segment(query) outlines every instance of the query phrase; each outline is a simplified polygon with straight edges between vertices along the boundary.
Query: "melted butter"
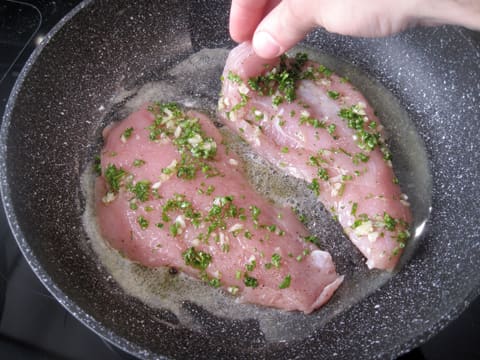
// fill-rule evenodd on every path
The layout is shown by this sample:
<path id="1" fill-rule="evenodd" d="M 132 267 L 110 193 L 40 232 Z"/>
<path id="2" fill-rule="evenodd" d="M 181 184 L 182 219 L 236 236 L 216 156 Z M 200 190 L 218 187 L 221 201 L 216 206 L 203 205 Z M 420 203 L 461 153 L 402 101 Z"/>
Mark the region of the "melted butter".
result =
<path id="1" fill-rule="evenodd" d="M 182 274 L 171 275 L 166 268 L 150 269 L 124 258 L 101 238 L 96 221 L 94 202 L 94 186 L 95 176 L 89 167 L 82 177 L 82 186 L 86 201 L 86 207 L 83 220 L 91 245 L 103 266 L 128 295 L 135 296 L 150 306 L 169 310 L 177 316 L 182 326 L 201 331 L 198 318 L 185 306 L 185 302 L 191 302 L 203 308 L 224 326 L 228 326 L 228 320 L 238 320 L 255 319 L 259 329 L 266 341 L 289 341 L 301 339 L 377 289 L 390 279 L 395 273 L 368 270 L 361 255 L 342 232 L 340 227 L 306 187 L 306 183 L 285 175 L 257 155 L 234 134 L 222 127 L 222 131 L 231 148 L 237 151 L 246 164 L 246 171 L 251 183 L 261 193 L 273 201 L 296 207 L 307 219 L 307 228 L 321 240 L 322 247 L 331 253 L 339 273 L 345 276 L 345 281 L 329 302 L 319 310 L 309 315 L 296 312 L 287 312 L 254 305 L 237 303 L 236 298 Z M 412 254 L 421 237 L 430 210 L 431 192 L 431 181 L 426 153 L 422 142 L 406 112 L 391 93 L 381 84 L 352 66 L 333 57 L 308 51 L 311 58 L 327 66 L 342 76 L 346 76 L 367 98 L 376 110 L 389 136 L 387 141 L 392 151 L 395 171 L 404 192 L 408 195 L 414 217 L 412 228 L 414 236 L 407 247 L 401 263 L 405 263 Z M 228 51 L 223 49 L 204 49 L 165 71 L 165 78 L 147 79 L 144 85 L 131 89 L 118 91 L 102 124 L 121 119 L 140 108 L 143 104 L 154 101 L 174 101 L 190 108 L 202 109 L 211 115 L 215 113 L 221 84 L 220 78 Z"/>

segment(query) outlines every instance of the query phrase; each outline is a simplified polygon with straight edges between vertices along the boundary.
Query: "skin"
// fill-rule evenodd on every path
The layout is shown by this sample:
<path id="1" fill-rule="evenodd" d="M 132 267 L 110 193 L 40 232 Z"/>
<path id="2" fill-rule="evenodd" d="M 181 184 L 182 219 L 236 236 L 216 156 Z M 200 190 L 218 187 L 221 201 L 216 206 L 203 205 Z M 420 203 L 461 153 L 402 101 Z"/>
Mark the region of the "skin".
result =
<path id="1" fill-rule="evenodd" d="M 433 25 L 448 24 L 461 25 L 476 30 L 480 30 L 480 0 L 334 0 L 232 0 L 230 19 L 230 35 L 236 42 L 252 41 L 255 52 L 261 57 L 267 59 L 273 58 L 285 52 L 305 37 L 307 33 L 317 27 L 324 27 L 327 31 L 346 35 L 368 37 L 378 37 L 387 36 L 417 25 Z"/>

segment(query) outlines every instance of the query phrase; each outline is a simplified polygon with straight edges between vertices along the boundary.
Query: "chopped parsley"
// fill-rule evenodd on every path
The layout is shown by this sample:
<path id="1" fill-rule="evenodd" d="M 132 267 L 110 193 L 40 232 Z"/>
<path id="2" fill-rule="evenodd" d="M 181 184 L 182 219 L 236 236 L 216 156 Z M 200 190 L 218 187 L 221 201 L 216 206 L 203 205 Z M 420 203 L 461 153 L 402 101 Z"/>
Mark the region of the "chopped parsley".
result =
<path id="1" fill-rule="evenodd" d="M 277 228 L 275 224 L 270 225 L 266 226 L 267 230 L 269 230 L 271 232 L 275 232 Z"/>
<path id="2" fill-rule="evenodd" d="M 131 201 L 129 205 L 129 208 L 132 210 L 137 210 L 138 208 L 138 206 L 136 202 L 135 201 Z"/>
<path id="3" fill-rule="evenodd" d="M 279 254 L 275 253 L 273 253 L 271 259 L 271 264 L 277 268 L 279 268 L 280 267 L 281 257 Z"/>
<path id="4" fill-rule="evenodd" d="M 408 230 L 403 230 L 398 233 L 397 238 L 399 242 L 406 242 L 406 241 L 410 236 L 410 234 Z"/>
<path id="5" fill-rule="evenodd" d="M 230 70 L 227 76 L 228 80 L 239 84 L 242 83 L 242 80 L 239 75 L 234 73 L 231 71 Z"/>
<path id="6" fill-rule="evenodd" d="M 332 75 L 333 73 L 333 71 L 323 65 L 319 65 L 319 67 L 317 69 L 318 72 L 323 74 L 324 75 L 328 77 Z"/>
<path id="7" fill-rule="evenodd" d="M 150 132 L 149 138 L 153 141 L 157 141 L 164 138 L 170 139 L 181 155 L 181 160 L 177 166 L 173 167 L 168 167 L 162 170 L 163 174 L 171 175 L 175 169 L 177 172 L 177 177 L 189 180 L 194 178 L 199 169 L 208 177 L 215 176 L 219 174 L 217 169 L 204 161 L 214 160 L 217 149 L 217 145 L 213 138 L 207 136 L 203 130 L 199 119 L 186 115 L 177 104 L 171 103 L 162 104 L 156 103 L 148 109 L 155 115 L 155 119 L 152 125 L 147 128 Z"/>
<path id="8" fill-rule="evenodd" d="M 335 124 L 331 124 L 327 126 L 327 130 L 330 135 L 333 135 L 336 129 L 336 125 Z"/>
<path id="9" fill-rule="evenodd" d="M 215 288 L 217 288 L 221 286 L 220 280 L 217 278 L 213 278 L 208 281 L 209 285 Z"/>
<path id="10" fill-rule="evenodd" d="M 356 153 L 353 157 L 353 159 L 352 160 L 355 165 L 358 165 L 360 161 L 363 162 L 368 162 L 369 158 L 369 156 L 363 153 Z"/>
<path id="11" fill-rule="evenodd" d="M 116 194 L 119 190 L 120 186 L 120 182 L 126 174 L 126 173 L 121 167 L 117 168 L 114 164 L 110 164 L 106 167 L 104 176 L 111 191 L 112 190 Z"/>
<path id="12" fill-rule="evenodd" d="M 141 159 L 135 159 L 133 162 L 133 166 L 138 167 L 139 167 L 145 164 L 145 161 Z"/>
<path id="13" fill-rule="evenodd" d="M 283 101 L 283 97 L 278 95 L 276 96 L 274 96 L 272 100 L 272 104 L 276 106 L 280 105 Z"/>
<path id="14" fill-rule="evenodd" d="M 177 177 L 189 180 L 194 179 L 198 168 L 196 163 L 193 158 L 190 157 L 185 154 L 182 154 L 182 158 L 181 162 L 177 167 Z M 164 170 L 171 170 L 168 168 L 164 168 L 166 169 L 161 169 Z"/>
<path id="15" fill-rule="evenodd" d="M 249 98 L 246 94 L 240 93 L 239 92 L 241 99 L 242 100 L 232 107 L 231 111 L 227 113 L 227 116 L 230 117 L 230 113 L 233 112 L 234 112 L 246 106 L 247 102 L 248 102 Z"/>
<path id="16" fill-rule="evenodd" d="M 319 241 L 317 237 L 313 235 L 308 235 L 310 236 L 305 236 L 303 239 L 307 242 L 313 243 L 314 244 L 319 247 L 320 247 L 320 245 Z"/>
<path id="17" fill-rule="evenodd" d="M 391 154 L 390 152 L 381 138 L 381 134 L 376 130 L 378 126 L 376 122 L 372 121 L 368 123 L 367 129 L 363 128 L 368 119 L 364 110 L 360 104 L 351 106 L 350 108 L 341 108 L 338 114 L 341 118 L 347 121 L 347 126 L 352 129 L 356 130 L 356 138 L 358 147 L 364 150 L 370 151 L 379 146 L 385 161 L 391 160 Z"/>
<path id="18" fill-rule="evenodd" d="M 168 199 L 162 207 L 162 221 L 166 222 L 170 221 L 169 212 L 176 211 L 182 212 L 185 218 L 189 219 L 196 228 L 200 225 L 202 214 L 194 210 L 191 202 L 185 200 L 185 195 L 176 194 L 173 198 Z M 172 235 L 175 237 L 179 229 L 178 224 L 170 228 Z"/>
<path id="19" fill-rule="evenodd" d="M 255 269 L 256 265 L 256 260 L 252 260 L 247 264 L 245 266 L 247 270 L 248 271 L 253 271 Z"/>
<path id="20" fill-rule="evenodd" d="M 130 138 L 132 134 L 134 129 L 132 128 L 134 127 L 130 127 L 126 129 L 125 129 L 121 136 L 122 140 L 126 140 Z"/>
<path id="21" fill-rule="evenodd" d="M 326 126 L 324 121 L 321 121 L 315 118 L 310 117 L 309 115 L 304 114 L 300 116 L 300 120 L 299 122 L 301 125 L 306 124 L 313 126 L 315 128 L 325 128 Z"/>
<path id="22" fill-rule="evenodd" d="M 292 211 L 296 214 L 300 222 L 302 222 L 304 224 L 306 223 L 307 219 L 305 215 L 300 213 L 299 209 L 297 208 L 291 207 Z"/>
<path id="23" fill-rule="evenodd" d="M 348 108 L 341 108 L 338 114 L 341 118 L 347 120 L 347 126 L 352 129 L 358 130 L 363 129 L 364 121 L 364 112 L 362 108 L 361 108 L 357 105 L 353 105 L 352 107 Z"/>
<path id="24" fill-rule="evenodd" d="M 384 219 L 385 228 L 390 231 L 392 231 L 395 229 L 397 222 L 394 218 L 389 215 L 388 213 L 384 212 L 383 221 Z"/>
<path id="25" fill-rule="evenodd" d="M 259 208 L 257 206 L 253 205 L 249 207 L 252 215 L 252 217 L 254 221 L 258 221 L 258 218 L 261 212 Z"/>
<path id="26" fill-rule="evenodd" d="M 285 99 L 289 103 L 293 102 L 296 98 L 296 82 L 299 80 L 313 77 L 313 73 L 311 69 L 302 70 L 303 67 L 308 60 L 307 54 L 303 53 L 297 53 L 294 58 L 289 59 L 284 55 L 281 56 L 279 65 L 264 75 L 253 77 L 248 80 L 248 84 L 250 88 L 258 93 L 262 96 L 272 96 L 273 103 L 277 105 Z M 275 95 L 278 92 L 281 96 Z"/>
<path id="27" fill-rule="evenodd" d="M 386 161 L 392 160 L 392 155 L 390 151 L 388 149 L 385 144 L 382 144 L 381 148 L 380 149 L 383 154 L 383 159 Z"/>
<path id="28" fill-rule="evenodd" d="M 281 283 L 279 285 L 279 289 L 284 289 L 289 287 L 291 283 L 291 276 L 290 274 L 286 276 L 285 277 Z"/>
<path id="29" fill-rule="evenodd" d="M 328 171 L 324 168 L 320 167 L 318 170 L 317 174 L 321 180 L 328 181 L 329 179 Z"/>
<path id="30" fill-rule="evenodd" d="M 144 230 L 148 228 L 149 224 L 149 223 L 143 216 L 139 216 L 137 219 L 137 222 L 140 226 L 142 230 Z"/>
<path id="31" fill-rule="evenodd" d="M 151 183 L 150 182 L 145 180 L 146 181 L 138 181 L 135 185 L 130 187 L 131 192 L 133 192 L 138 200 L 144 202 L 148 200 L 150 193 L 150 187 Z"/>
<path id="32" fill-rule="evenodd" d="M 246 287 L 250 287 L 255 288 L 258 286 L 258 280 L 256 278 L 252 277 L 248 276 L 250 275 L 245 274 L 244 279 L 244 283 Z"/>
<path id="33" fill-rule="evenodd" d="M 335 100 L 339 98 L 340 94 L 336 91 L 328 91 L 327 94 L 329 97 Z"/>
<path id="34" fill-rule="evenodd" d="M 318 181 L 315 177 L 312 181 L 307 187 L 308 188 L 314 192 L 316 196 L 319 196 L 320 194 L 320 186 Z"/>
<path id="35" fill-rule="evenodd" d="M 354 203 L 353 204 L 351 208 L 351 215 L 355 216 L 357 211 L 358 205 L 356 202 Z"/>
<path id="36" fill-rule="evenodd" d="M 101 161 L 101 159 L 99 155 L 96 155 L 94 158 L 93 168 L 96 174 L 99 176 L 102 174 Z"/>
<path id="37" fill-rule="evenodd" d="M 209 265 L 212 259 L 211 255 L 205 252 L 201 251 L 197 251 L 194 247 L 191 247 L 181 254 L 185 262 L 185 264 L 194 268 L 201 270 L 205 270 Z"/>
<path id="38" fill-rule="evenodd" d="M 177 236 L 179 234 L 179 230 L 180 226 L 178 223 L 179 222 L 174 222 L 174 223 L 170 225 L 169 229 L 170 233 L 173 237 Z"/>

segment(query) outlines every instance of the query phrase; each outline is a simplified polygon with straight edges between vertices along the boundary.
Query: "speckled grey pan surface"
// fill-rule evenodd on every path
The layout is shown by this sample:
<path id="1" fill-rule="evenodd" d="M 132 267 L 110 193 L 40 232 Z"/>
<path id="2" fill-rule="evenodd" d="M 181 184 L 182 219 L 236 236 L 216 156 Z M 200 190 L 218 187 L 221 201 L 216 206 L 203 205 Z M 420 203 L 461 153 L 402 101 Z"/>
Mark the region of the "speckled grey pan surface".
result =
<path id="1" fill-rule="evenodd" d="M 199 321 L 194 330 L 181 325 L 170 311 L 150 308 L 134 297 L 127 296 L 95 260 L 95 254 L 86 246 L 87 236 L 81 221 L 84 202 L 80 187 L 80 175 L 99 148 L 100 130 L 106 120 L 99 109 L 121 89 L 130 88 L 160 76 L 163 69 L 204 48 L 233 47 L 227 31 L 228 1 L 107 1 L 84 2 L 60 23 L 31 58 L 21 75 L 8 104 L 1 132 L 1 189 L 6 212 L 19 245 L 31 266 L 46 286 L 66 308 L 96 332 L 120 347 L 140 357 L 207 358 L 231 357 L 236 358 L 387 358 L 396 356 L 430 337 L 461 311 L 478 293 L 480 281 L 480 207 L 476 203 L 480 197 L 480 153 L 478 149 L 480 134 L 480 46 L 468 31 L 450 27 L 416 30 L 388 39 L 352 39 L 317 31 L 304 44 L 352 64 L 383 84 L 401 102 L 425 144 L 433 177 L 432 208 L 426 234 L 405 266 L 384 286 L 313 331 L 306 331 L 304 339 L 288 342 L 266 342 L 253 320 L 231 321 L 215 317 L 194 304 L 185 305 Z"/>

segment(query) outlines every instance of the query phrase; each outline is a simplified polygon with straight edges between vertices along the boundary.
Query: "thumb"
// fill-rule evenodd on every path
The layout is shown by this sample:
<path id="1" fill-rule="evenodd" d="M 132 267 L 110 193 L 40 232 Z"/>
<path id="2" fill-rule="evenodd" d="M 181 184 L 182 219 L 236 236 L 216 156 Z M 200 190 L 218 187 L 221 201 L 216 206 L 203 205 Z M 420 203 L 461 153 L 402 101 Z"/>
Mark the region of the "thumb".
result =
<path id="1" fill-rule="evenodd" d="M 270 59 L 280 55 L 292 47 L 306 36 L 306 34 L 316 26 L 315 15 L 320 2 L 309 0 L 283 0 L 273 9 L 268 13 L 258 26 L 254 34 L 252 41 L 253 47 L 257 55 L 266 59 Z"/>

